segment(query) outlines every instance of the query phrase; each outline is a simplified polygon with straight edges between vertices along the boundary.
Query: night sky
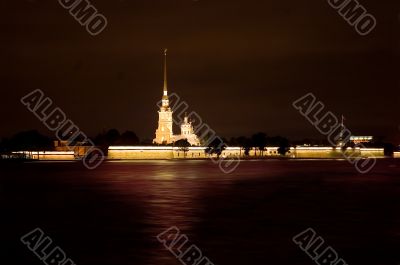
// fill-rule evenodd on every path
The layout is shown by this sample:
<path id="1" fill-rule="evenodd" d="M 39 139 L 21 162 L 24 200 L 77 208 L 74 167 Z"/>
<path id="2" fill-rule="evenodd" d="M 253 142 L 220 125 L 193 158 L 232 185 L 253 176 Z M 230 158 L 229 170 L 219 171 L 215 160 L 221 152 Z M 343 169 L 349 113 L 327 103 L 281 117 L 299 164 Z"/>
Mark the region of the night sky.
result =
<path id="1" fill-rule="evenodd" d="M 297 1 L 209 0 L 143 0 L 129 1 L 91 0 L 92 4 L 108 19 L 108 26 L 100 35 L 93 37 L 55 0 L 1 0 L 0 5 L 1 15 L 0 52 L 1 56 L 0 73 L 1 101 L 0 136 L 8 136 L 21 130 L 36 129 L 45 134 L 52 135 L 20 102 L 20 98 L 34 89 L 42 89 L 88 136 L 112 128 L 135 131 L 141 139 L 154 137 L 158 117 L 156 104 L 162 95 L 162 49 L 168 47 L 169 91 L 178 93 L 202 119 L 219 134 L 226 137 L 248 135 L 261 131 L 271 135 L 283 135 L 293 139 L 321 137 L 315 128 L 292 107 L 292 102 L 307 93 L 313 92 L 334 114 L 346 116 L 346 125 L 354 134 L 384 136 L 400 144 L 399 116 L 400 88 L 399 82 L 400 28 L 400 2 L 396 0 L 360 0 L 367 10 L 377 18 L 377 28 L 367 36 L 361 36 L 324 0 Z"/>

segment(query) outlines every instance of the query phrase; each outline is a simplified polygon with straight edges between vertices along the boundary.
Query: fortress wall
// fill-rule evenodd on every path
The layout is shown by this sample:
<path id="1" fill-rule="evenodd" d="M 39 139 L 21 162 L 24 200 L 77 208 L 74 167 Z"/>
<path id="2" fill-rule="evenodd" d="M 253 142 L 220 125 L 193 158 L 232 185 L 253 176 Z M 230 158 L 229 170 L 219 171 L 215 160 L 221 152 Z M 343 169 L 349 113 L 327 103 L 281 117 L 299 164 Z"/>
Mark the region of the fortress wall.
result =
<path id="1" fill-rule="evenodd" d="M 293 148 L 293 154 L 292 152 L 293 157 L 298 158 L 339 158 L 343 156 L 340 152 L 336 152 L 333 148 L 329 147 L 323 148 L 303 147 Z"/>
<path id="2" fill-rule="evenodd" d="M 386 156 L 384 154 L 384 148 L 362 148 L 360 149 L 361 153 L 361 156 L 364 157 L 378 157 L 378 158 Z"/>
<path id="3" fill-rule="evenodd" d="M 45 160 L 55 160 L 63 161 L 67 160 L 68 161 L 75 160 L 75 158 L 74 154 L 66 155 L 54 155 L 50 154 L 42 155 L 35 155 L 35 153 L 32 157 L 32 159 Z"/>
<path id="4" fill-rule="evenodd" d="M 131 160 L 140 159 L 170 159 L 174 158 L 172 149 L 170 150 L 109 150 L 108 153 L 108 159 L 133 159 Z"/>
<path id="5" fill-rule="evenodd" d="M 174 150 L 173 153 L 173 158 L 177 159 L 184 158 L 185 158 L 185 154 L 186 156 L 186 158 L 195 159 L 203 159 L 208 158 L 208 155 L 206 155 L 204 150 L 187 151 L 186 153 L 181 150 Z"/>
<path id="6" fill-rule="evenodd" d="M 205 153 L 205 147 L 190 147 L 188 151 L 184 152 L 181 148 L 177 147 L 160 147 L 156 146 L 152 147 L 129 146 L 123 147 L 119 147 L 115 146 L 108 149 L 108 159 L 173 159 L 181 159 L 185 158 L 190 159 L 206 159 L 211 157 Z M 222 152 L 221 157 L 244 157 L 244 150 L 238 147 L 229 147 Z M 267 147 L 264 151 L 262 155 L 263 157 L 280 156 L 278 153 L 278 147 Z M 261 157 L 261 151 L 252 149 L 249 153 L 250 157 Z M 213 157 L 217 157 L 214 154 Z"/>
<path id="7" fill-rule="evenodd" d="M 198 158 L 200 159 L 209 158 L 209 155 L 206 154 L 205 151 L 206 148 L 202 147 L 191 147 L 186 153 L 186 158 L 194 159 Z M 221 155 L 221 157 L 237 157 L 241 156 L 242 158 L 244 155 L 244 150 L 238 147 L 229 147 L 223 151 Z M 262 155 L 263 157 L 274 156 L 279 156 L 278 151 L 277 153 L 278 147 L 269 147 L 264 150 L 264 151 Z M 182 150 L 174 148 L 174 158 L 184 158 L 184 153 Z M 255 156 L 260 157 L 262 153 L 258 150 L 251 149 L 248 156 L 255 157 Z M 216 155 L 212 156 L 216 157 Z"/>
<path id="8" fill-rule="evenodd" d="M 293 156 L 296 158 L 332 158 L 355 157 L 375 157 L 379 158 L 384 157 L 384 148 L 349 148 L 344 151 L 344 154 L 340 148 L 328 147 L 298 147 L 293 150 Z"/>
<path id="9" fill-rule="evenodd" d="M 250 156 L 258 156 L 269 157 L 280 156 L 278 152 L 279 147 L 266 147 L 264 151 L 262 153 L 260 150 L 256 150 L 252 149 L 249 153 Z"/>
<path id="10" fill-rule="evenodd" d="M 110 147 L 108 154 L 108 159 L 185 159 L 205 159 L 211 157 L 205 153 L 205 147 L 190 147 L 188 151 L 184 152 L 181 148 L 168 146 L 164 147 L 142 147 L 138 146 L 116 147 Z M 287 157 L 298 158 L 343 158 L 344 156 L 351 157 L 384 157 L 384 149 L 369 149 L 351 148 L 346 150 L 343 155 L 341 148 L 325 147 L 298 147 L 290 149 L 290 153 L 287 154 Z M 244 150 L 237 147 L 229 147 L 222 152 L 221 157 L 244 157 Z M 278 147 L 267 147 L 262 154 L 262 157 L 281 157 L 278 152 Z M 252 149 L 249 153 L 250 158 L 253 157 L 257 158 L 261 156 L 261 151 Z"/>
<path id="11" fill-rule="evenodd" d="M 20 152 L 12 152 L 15 154 L 25 154 L 26 157 L 30 159 L 41 160 L 52 160 L 57 161 L 57 160 L 61 161 L 68 160 L 75 160 L 75 158 L 74 151 L 22 151 Z"/>

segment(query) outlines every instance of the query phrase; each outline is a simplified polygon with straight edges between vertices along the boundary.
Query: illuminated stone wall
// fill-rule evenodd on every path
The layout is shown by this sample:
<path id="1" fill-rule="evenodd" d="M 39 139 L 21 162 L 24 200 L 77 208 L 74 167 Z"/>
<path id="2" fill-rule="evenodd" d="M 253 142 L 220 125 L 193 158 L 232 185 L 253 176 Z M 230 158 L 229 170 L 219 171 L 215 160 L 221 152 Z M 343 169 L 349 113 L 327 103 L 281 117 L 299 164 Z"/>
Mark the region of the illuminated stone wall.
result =
<path id="1" fill-rule="evenodd" d="M 172 150 L 109 150 L 108 153 L 108 159 L 174 159 Z"/>
<path id="2" fill-rule="evenodd" d="M 31 159 L 40 160 L 56 160 L 63 161 L 67 160 L 68 161 L 75 160 L 75 158 L 74 151 L 23 151 L 19 152 L 13 152 L 13 154 L 24 154 L 27 158 Z"/>
<path id="3" fill-rule="evenodd" d="M 362 157 L 375 157 L 380 158 L 385 156 L 384 153 L 384 149 L 382 148 L 363 148 L 359 150 L 361 151 L 360 152 Z"/>
<path id="4" fill-rule="evenodd" d="M 297 158 L 343 158 L 344 156 L 349 157 L 378 157 L 376 158 L 384 157 L 384 148 L 349 148 L 343 153 L 340 148 L 328 147 L 298 147 L 291 149 L 292 153 L 292 157 Z"/>
<path id="5" fill-rule="evenodd" d="M 211 157 L 205 153 L 205 147 L 190 147 L 188 151 L 185 152 L 181 149 L 177 147 L 141 147 L 137 146 L 133 147 L 118 147 L 114 146 L 109 148 L 108 153 L 108 159 L 185 159 L 205 159 Z M 296 148 L 291 148 L 286 157 L 295 158 L 344 158 L 341 149 L 337 149 L 332 147 L 298 147 Z M 363 157 L 384 157 L 384 149 L 364 149 L 357 148 L 346 150 L 346 156 Z M 278 147 L 267 147 L 262 153 L 261 151 L 252 149 L 249 154 L 249 158 L 266 157 L 281 157 L 278 152 Z M 244 157 L 244 150 L 237 147 L 229 147 L 222 152 L 221 157 Z"/>

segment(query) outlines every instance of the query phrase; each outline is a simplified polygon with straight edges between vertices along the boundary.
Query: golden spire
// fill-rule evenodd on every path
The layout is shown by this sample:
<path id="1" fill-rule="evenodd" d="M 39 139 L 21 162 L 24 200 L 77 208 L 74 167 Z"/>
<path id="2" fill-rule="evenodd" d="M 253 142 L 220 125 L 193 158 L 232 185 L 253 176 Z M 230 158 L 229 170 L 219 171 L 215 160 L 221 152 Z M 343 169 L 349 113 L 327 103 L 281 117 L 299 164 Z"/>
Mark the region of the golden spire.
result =
<path id="1" fill-rule="evenodd" d="M 164 96 L 168 95 L 167 94 L 167 50 L 165 47 L 164 52 L 164 89 L 163 87 L 164 92 Z"/>

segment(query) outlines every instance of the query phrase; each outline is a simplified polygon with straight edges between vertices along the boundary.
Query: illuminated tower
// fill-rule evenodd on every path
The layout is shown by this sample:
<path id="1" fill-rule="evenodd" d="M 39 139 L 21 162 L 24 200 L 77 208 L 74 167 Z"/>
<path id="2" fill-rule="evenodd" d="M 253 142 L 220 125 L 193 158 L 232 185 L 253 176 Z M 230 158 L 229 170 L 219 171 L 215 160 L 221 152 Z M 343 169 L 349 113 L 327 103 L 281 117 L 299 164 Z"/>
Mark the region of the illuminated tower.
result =
<path id="1" fill-rule="evenodd" d="M 181 125 L 181 135 L 189 135 L 193 134 L 193 128 L 191 124 L 188 119 L 186 112 L 185 114 L 184 121 Z"/>
<path id="2" fill-rule="evenodd" d="M 156 136 L 152 143 L 161 144 L 169 144 L 173 142 L 173 123 L 172 116 L 173 112 L 169 106 L 169 101 L 167 87 L 167 48 L 164 51 L 164 84 L 163 89 L 162 104 L 159 111 L 158 110 L 159 115 L 158 128 L 156 131 Z"/>
<path id="3" fill-rule="evenodd" d="M 200 144 L 200 142 L 197 136 L 194 132 L 194 129 L 191 122 L 188 117 L 186 113 L 185 114 L 185 115 L 183 123 L 181 125 L 181 134 L 179 137 L 181 139 L 187 139 L 188 142 L 193 146 L 199 146 Z M 178 136 L 176 137 L 177 139 L 178 137 Z"/>

